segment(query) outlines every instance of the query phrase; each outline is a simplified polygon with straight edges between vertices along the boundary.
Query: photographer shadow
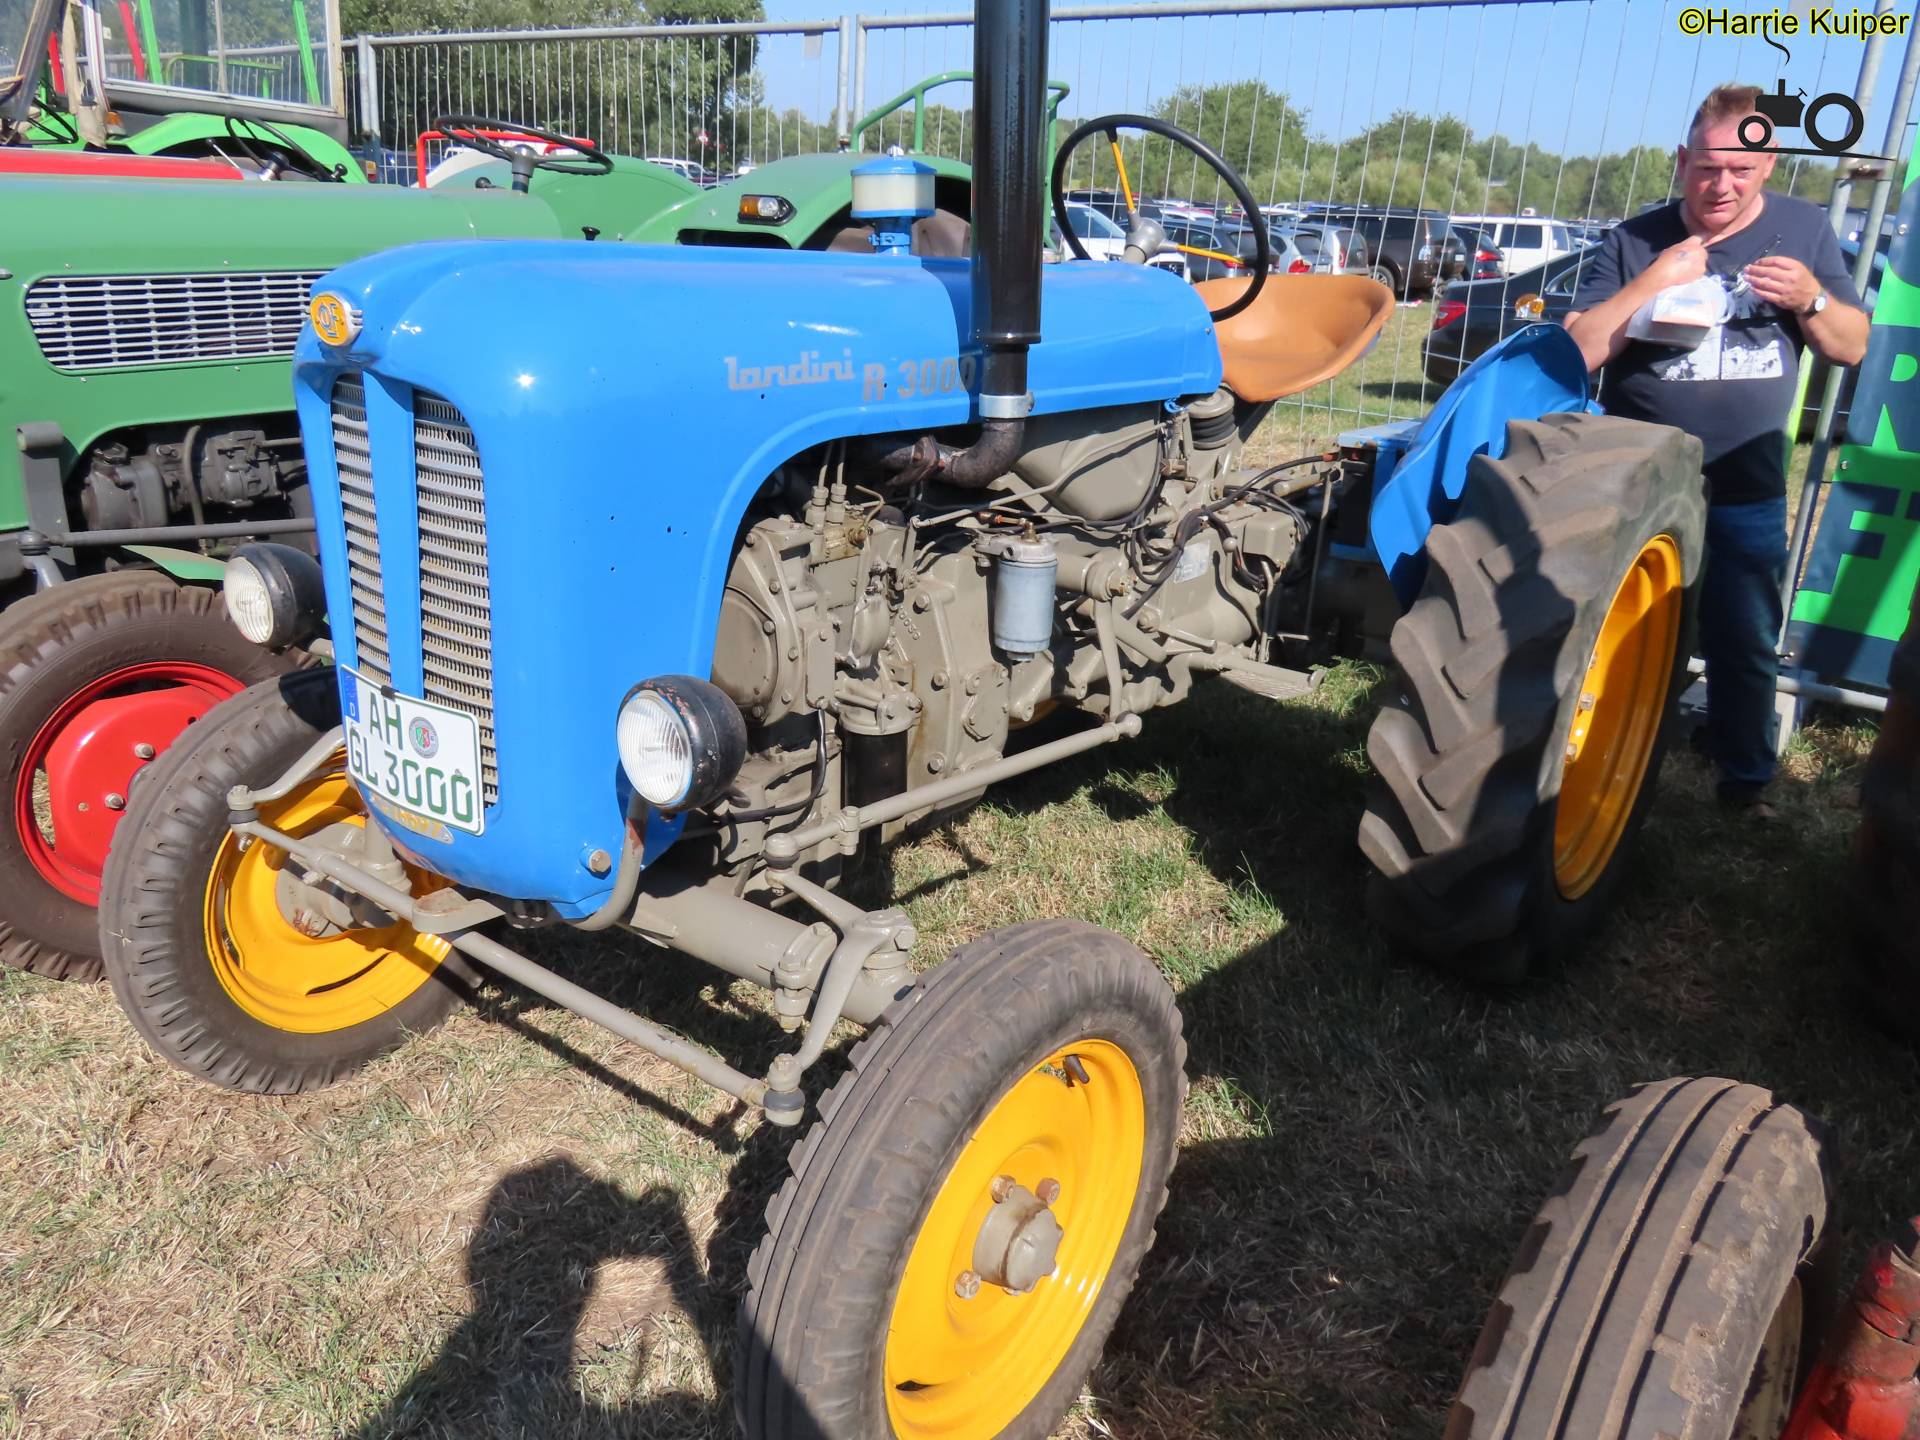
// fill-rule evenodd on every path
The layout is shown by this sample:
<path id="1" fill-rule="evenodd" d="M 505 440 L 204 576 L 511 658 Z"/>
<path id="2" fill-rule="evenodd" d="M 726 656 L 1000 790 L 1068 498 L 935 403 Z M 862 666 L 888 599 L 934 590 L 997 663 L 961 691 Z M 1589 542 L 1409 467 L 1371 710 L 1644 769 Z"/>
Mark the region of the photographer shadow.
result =
<path id="1" fill-rule="evenodd" d="M 502 1176 L 489 1193 L 467 1249 L 465 1266 L 470 1312 L 446 1337 L 437 1353 L 350 1434 L 351 1440 L 493 1440 L 536 1435 L 548 1440 L 725 1435 L 731 1430 L 727 1402 L 697 1389 L 699 1363 L 690 1363 L 689 1383 L 654 1390 L 640 1403 L 607 1405 L 588 1398 L 581 1368 L 616 1363 L 627 1372 L 604 1387 L 632 1392 L 648 1369 L 674 1370 L 672 1329 L 691 1328 L 707 1371 L 724 1387 L 724 1350 L 751 1229 L 733 1224 L 724 1209 L 704 1269 L 678 1193 L 657 1186 L 636 1197 L 557 1155 Z M 762 1169 L 764 1146 L 751 1146 L 739 1168 Z M 665 1365 L 648 1364 L 662 1344 L 670 1348 Z"/>

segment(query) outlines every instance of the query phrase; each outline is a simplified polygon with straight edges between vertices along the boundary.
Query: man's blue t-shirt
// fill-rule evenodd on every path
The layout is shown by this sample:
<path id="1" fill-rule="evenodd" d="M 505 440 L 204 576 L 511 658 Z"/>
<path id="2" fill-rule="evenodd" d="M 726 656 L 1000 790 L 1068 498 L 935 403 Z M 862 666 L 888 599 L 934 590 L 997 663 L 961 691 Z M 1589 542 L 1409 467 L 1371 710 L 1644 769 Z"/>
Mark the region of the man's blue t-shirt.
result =
<path id="1" fill-rule="evenodd" d="M 1676 426 L 1700 438 L 1704 449 L 1704 469 L 1713 503 L 1739 503 L 1780 498 L 1785 490 L 1785 428 L 1797 389 L 1797 356 L 1804 339 L 1798 317 L 1763 300 L 1740 281 L 1743 267 L 1767 254 L 1798 259 L 1827 288 L 1833 301 L 1858 306 L 1858 298 L 1825 212 L 1809 203 L 1767 191 L 1761 214 L 1749 225 L 1707 249 L 1707 269 L 1733 294 L 1732 316 L 1692 350 L 1633 339 L 1603 370 L 1600 401 L 1608 413 Z M 1579 287 L 1573 309 L 1584 311 L 1612 297 L 1667 249 L 1688 238 L 1679 201 L 1619 224 L 1607 237 Z"/>

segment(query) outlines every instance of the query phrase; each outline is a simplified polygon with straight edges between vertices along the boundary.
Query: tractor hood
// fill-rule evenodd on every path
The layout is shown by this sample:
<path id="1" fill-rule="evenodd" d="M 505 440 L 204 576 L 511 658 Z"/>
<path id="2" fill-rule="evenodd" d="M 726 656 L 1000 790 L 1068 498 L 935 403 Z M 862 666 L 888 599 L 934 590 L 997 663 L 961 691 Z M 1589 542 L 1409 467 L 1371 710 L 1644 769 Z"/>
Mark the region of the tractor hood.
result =
<path id="1" fill-rule="evenodd" d="M 558 223 L 548 206 L 505 191 L 427 191 L 386 186 L 281 182 L 205 185 L 73 177 L 19 177 L 0 180 L 0 208 L 7 214 L 7 265 L 22 283 L 48 272 L 91 274 L 324 268 L 390 246 L 434 238 L 558 235 Z"/>
<path id="2" fill-rule="evenodd" d="M 593 910 L 611 883 L 586 867 L 593 851 L 620 852 L 626 794 L 614 744 L 614 715 L 629 687 L 656 674 L 709 674 L 723 585 L 747 503 L 782 461 L 830 439 L 868 435 L 912 436 L 971 422 L 978 356 L 970 351 L 970 269 L 964 261 L 637 245 L 502 242 L 414 247 L 349 265 L 320 283 L 360 314 L 360 334 L 340 349 L 305 334 L 294 367 L 337 647 L 343 665 L 362 666 L 364 636 L 381 633 L 394 690 L 422 696 L 442 634 L 484 635 L 482 669 L 440 695 L 465 695 L 497 752 L 497 788 L 480 835 L 383 824 L 428 867 L 472 888 L 552 903 L 572 918 Z M 1118 264 L 1049 266 L 1030 378 L 1037 414 L 1209 394 L 1222 367 L 1208 314 L 1190 287 L 1160 270 Z M 443 554 L 437 508 L 451 433 L 468 527 L 458 545 L 468 580 L 451 602 L 432 571 Z M 649 858 L 678 832 L 656 815 L 648 830 Z M 345 469 L 356 531 L 351 548 L 341 492 Z"/>

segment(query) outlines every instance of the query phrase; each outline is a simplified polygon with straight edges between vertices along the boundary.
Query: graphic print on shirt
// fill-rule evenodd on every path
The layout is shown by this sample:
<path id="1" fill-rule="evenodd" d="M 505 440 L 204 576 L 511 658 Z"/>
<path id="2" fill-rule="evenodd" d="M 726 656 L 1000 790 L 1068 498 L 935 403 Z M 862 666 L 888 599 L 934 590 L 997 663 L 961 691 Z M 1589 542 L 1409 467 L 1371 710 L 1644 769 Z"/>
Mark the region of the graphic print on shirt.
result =
<path id="1" fill-rule="evenodd" d="M 1737 277 L 1715 276 L 1729 289 L 1732 305 L 1729 322 L 1737 328 L 1734 338 L 1727 338 L 1728 325 L 1715 326 L 1693 350 L 1653 365 L 1654 374 L 1662 381 L 1695 381 L 1777 379 L 1786 373 L 1786 353 L 1777 329 L 1777 310 L 1759 297 L 1742 275 Z M 1750 343 L 1740 339 L 1737 322 L 1761 320 L 1760 333 L 1768 338 Z"/>

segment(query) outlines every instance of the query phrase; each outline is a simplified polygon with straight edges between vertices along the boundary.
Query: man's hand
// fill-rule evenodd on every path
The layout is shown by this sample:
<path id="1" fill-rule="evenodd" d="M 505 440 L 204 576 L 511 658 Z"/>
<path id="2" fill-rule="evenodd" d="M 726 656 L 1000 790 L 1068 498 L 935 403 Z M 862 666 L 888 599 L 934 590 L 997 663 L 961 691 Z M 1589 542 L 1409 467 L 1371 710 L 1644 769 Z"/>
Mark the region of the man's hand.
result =
<path id="1" fill-rule="evenodd" d="M 1767 256 L 1755 261 L 1746 268 L 1744 273 L 1754 293 L 1779 308 L 1795 315 L 1803 313 L 1816 299 L 1823 287 L 1809 269 L 1800 261 L 1786 256 Z"/>
<path id="2" fill-rule="evenodd" d="M 1686 284 L 1703 277 L 1707 272 L 1707 252 L 1705 240 L 1696 236 L 1690 236 L 1679 243 L 1664 250 L 1643 272 L 1647 288 L 1656 291 Z"/>

